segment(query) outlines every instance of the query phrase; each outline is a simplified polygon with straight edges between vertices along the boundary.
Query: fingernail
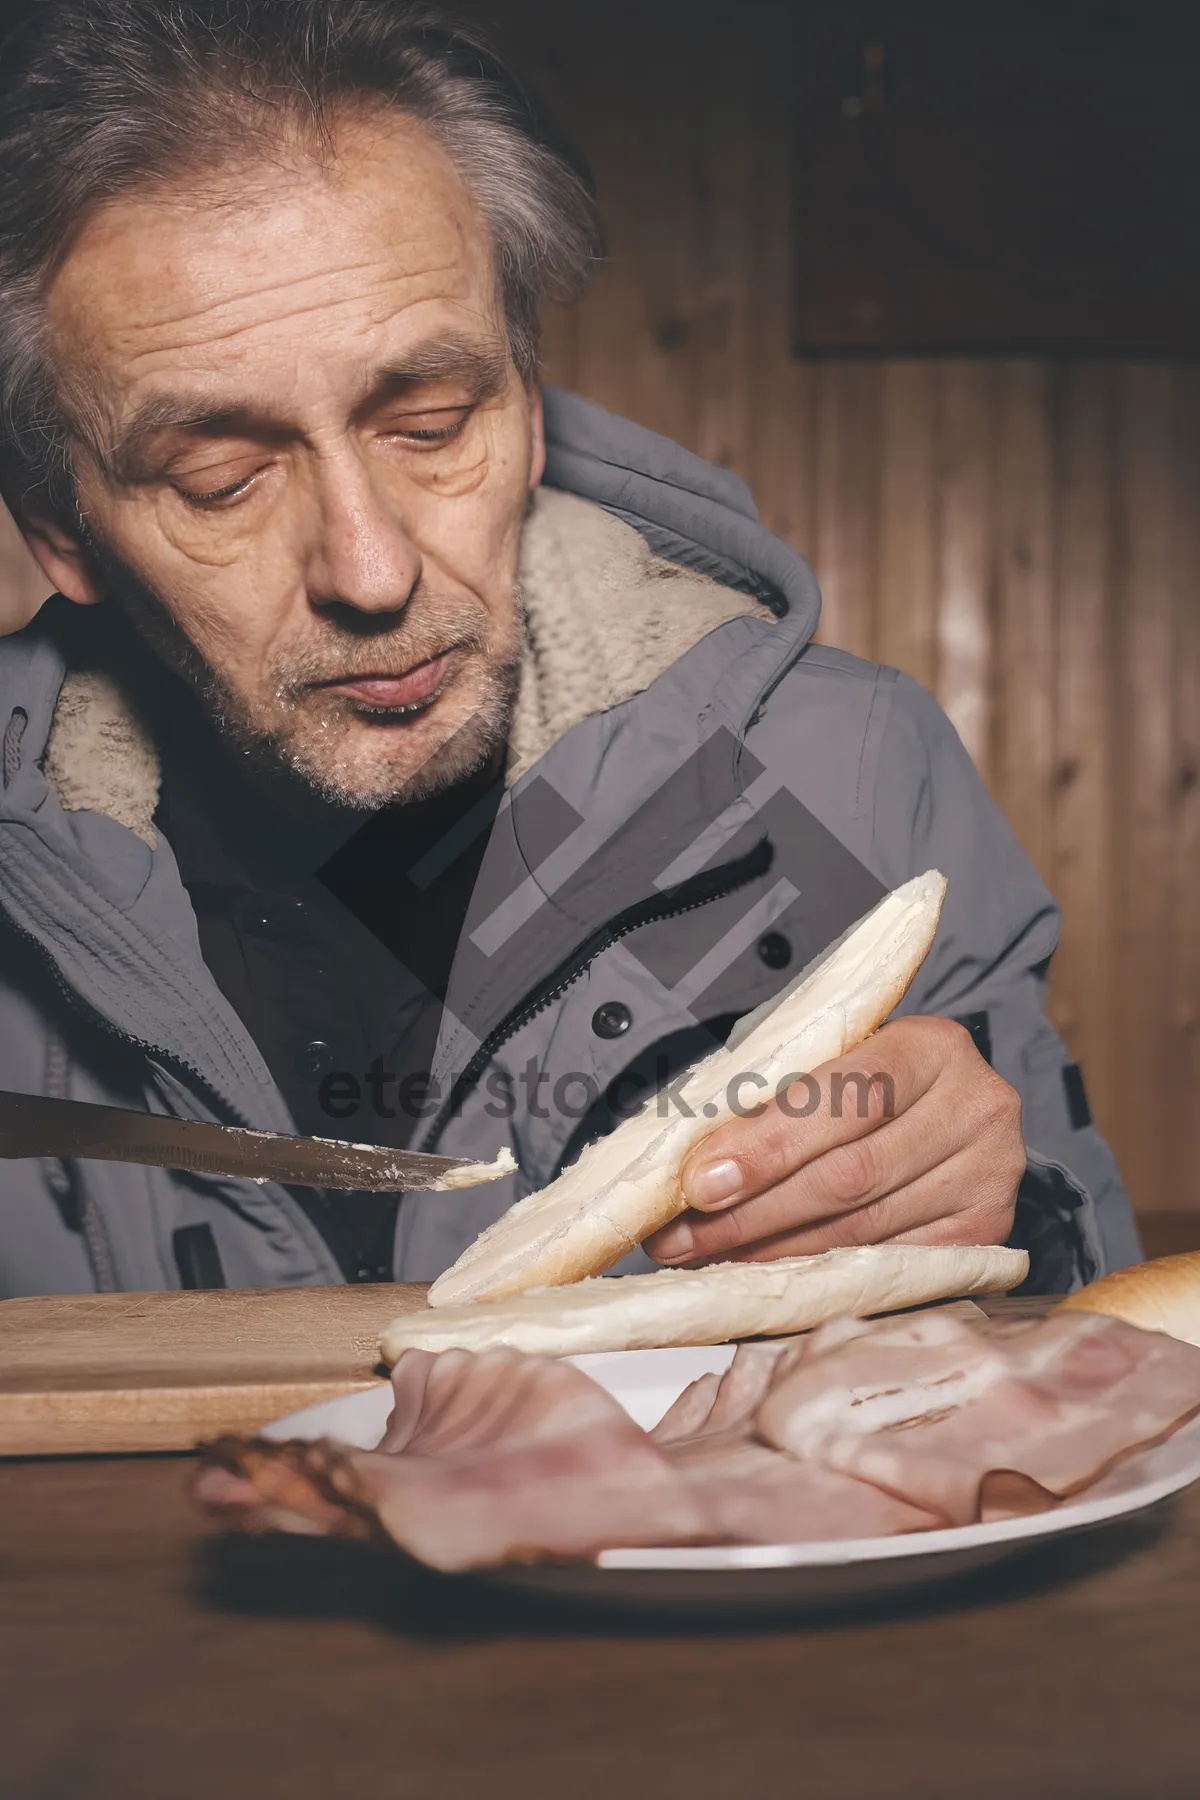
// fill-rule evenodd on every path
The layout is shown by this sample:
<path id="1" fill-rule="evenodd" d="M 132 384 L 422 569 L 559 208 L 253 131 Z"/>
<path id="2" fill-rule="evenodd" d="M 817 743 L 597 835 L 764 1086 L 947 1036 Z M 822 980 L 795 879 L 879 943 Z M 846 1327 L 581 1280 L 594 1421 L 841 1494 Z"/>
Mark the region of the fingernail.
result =
<path id="1" fill-rule="evenodd" d="M 673 1222 L 658 1233 L 654 1241 L 654 1251 L 656 1260 L 662 1259 L 669 1260 L 685 1257 L 691 1253 L 694 1247 L 694 1237 L 691 1227 L 684 1221 L 678 1220 Z"/>
<path id="2" fill-rule="evenodd" d="M 682 1193 L 689 1204 L 697 1207 L 714 1206 L 735 1196 L 743 1185 L 742 1171 L 735 1161 L 727 1159 L 704 1165 L 685 1174 Z"/>

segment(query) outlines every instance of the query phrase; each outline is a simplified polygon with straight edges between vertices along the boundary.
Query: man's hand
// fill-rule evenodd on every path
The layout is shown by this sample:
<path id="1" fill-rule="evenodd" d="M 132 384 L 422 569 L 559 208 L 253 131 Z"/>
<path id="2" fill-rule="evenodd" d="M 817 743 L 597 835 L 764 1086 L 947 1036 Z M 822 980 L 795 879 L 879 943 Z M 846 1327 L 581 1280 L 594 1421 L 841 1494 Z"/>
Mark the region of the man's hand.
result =
<path id="1" fill-rule="evenodd" d="M 983 1061 L 965 1028 L 938 1017 L 908 1017 L 885 1026 L 856 1051 L 823 1065 L 754 1112 L 715 1129 L 688 1157 L 681 1175 L 689 1210 L 644 1242 L 651 1257 L 672 1264 L 708 1260 L 764 1260 L 880 1241 L 939 1244 L 1003 1244 L 1011 1230 L 1016 1193 L 1025 1165 L 1019 1096 Z M 740 1100 L 749 1109 L 755 1095 L 747 1082 Z"/>

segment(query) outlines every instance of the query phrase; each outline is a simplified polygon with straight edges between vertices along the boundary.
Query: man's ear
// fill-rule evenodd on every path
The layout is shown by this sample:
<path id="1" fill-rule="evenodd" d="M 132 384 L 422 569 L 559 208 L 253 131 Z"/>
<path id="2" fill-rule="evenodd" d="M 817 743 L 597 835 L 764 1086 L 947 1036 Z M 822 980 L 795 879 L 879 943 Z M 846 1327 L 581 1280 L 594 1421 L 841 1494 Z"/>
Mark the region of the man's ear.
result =
<path id="1" fill-rule="evenodd" d="M 535 381 L 530 388 L 531 463 L 529 481 L 530 491 L 541 483 L 545 465 L 545 440 L 543 400 L 540 386 Z"/>
<path id="2" fill-rule="evenodd" d="M 18 526 L 41 570 L 57 591 L 77 605 L 96 605 L 105 597 L 94 577 L 80 535 L 66 528 L 50 510 L 29 499 L 23 501 L 15 515 Z"/>

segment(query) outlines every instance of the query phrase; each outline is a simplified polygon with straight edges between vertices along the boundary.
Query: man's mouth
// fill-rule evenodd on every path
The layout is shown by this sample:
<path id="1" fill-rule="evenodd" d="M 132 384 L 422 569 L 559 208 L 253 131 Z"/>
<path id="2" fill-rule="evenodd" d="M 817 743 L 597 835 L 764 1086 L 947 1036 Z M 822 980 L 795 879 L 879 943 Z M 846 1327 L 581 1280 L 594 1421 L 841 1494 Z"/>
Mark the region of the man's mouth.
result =
<path id="1" fill-rule="evenodd" d="M 318 684 L 320 691 L 340 694 L 359 706 L 377 711 L 403 711 L 419 708 L 434 698 L 451 672 L 456 658 L 456 651 L 451 649 L 402 673 L 373 672 L 338 678 Z"/>

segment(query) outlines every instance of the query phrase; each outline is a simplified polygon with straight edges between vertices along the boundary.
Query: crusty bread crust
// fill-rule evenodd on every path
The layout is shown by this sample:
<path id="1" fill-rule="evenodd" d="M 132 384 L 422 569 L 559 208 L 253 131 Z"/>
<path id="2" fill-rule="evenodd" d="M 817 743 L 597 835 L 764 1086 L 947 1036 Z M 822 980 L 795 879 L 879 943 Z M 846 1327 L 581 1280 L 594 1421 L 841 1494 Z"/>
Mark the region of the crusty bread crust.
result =
<path id="1" fill-rule="evenodd" d="M 678 1090 L 691 1111 L 662 1116 L 655 1097 L 609 1136 L 593 1143 L 550 1185 L 520 1201 L 484 1232 L 430 1288 L 430 1305 L 442 1306 L 517 1293 L 534 1286 L 568 1284 L 606 1271 L 639 1242 L 685 1209 L 679 1177 L 688 1154 L 703 1137 L 733 1116 L 727 1092 L 734 1074 L 761 1075 L 766 1094 L 785 1078 L 814 1069 L 857 1046 L 886 1019 L 902 999 L 933 941 L 946 884 L 933 870 L 892 892 L 770 1004 L 739 1022 L 728 1045 L 694 1067 Z"/>
<path id="2" fill-rule="evenodd" d="M 428 1310 L 396 1318 L 381 1335 L 381 1353 L 392 1364 L 408 1348 L 486 1350 L 502 1346 L 537 1354 L 558 1355 L 725 1342 L 738 1337 L 783 1335 L 808 1329 L 838 1315 L 862 1317 L 958 1296 L 1004 1291 L 1021 1283 L 1029 1269 L 1027 1253 L 998 1246 L 933 1246 L 886 1244 L 834 1250 L 821 1255 L 713 1265 L 697 1271 L 663 1270 L 651 1274 L 587 1280 L 562 1287 L 539 1289 L 503 1299 Z"/>
<path id="3" fill-rule="evenodd" d="M 1158 1331 L 1200 1347 L 1200 1251 L 1157 1259 L 1110 1273 L 1064 1299 L 1061 1307 L 1111 1315 L 1143 1329 Z"/>

